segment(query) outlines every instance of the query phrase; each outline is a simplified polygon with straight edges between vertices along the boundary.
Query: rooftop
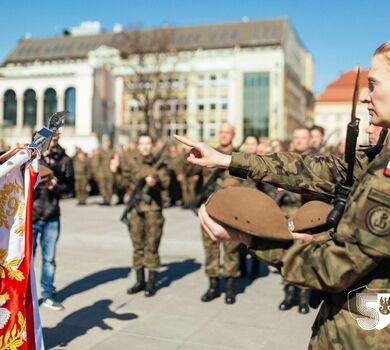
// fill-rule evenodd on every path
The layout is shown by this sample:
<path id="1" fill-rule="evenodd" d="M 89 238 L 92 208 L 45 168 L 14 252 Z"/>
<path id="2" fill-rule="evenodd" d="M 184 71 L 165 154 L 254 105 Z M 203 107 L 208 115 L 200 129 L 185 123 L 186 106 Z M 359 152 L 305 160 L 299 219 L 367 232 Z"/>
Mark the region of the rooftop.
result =
<path id="1" fill-rule="evenodd" d="M 293 30 L 287 17 L 273 19 L 217 24 L 180 27 L 167 27 L 126 32 L 128 36 L 139 34 L 139 42 L 148 49 L 153 50 L 153 41 L 155 37 L 162 34 L 170 38 L 170 47 L 177 51 L 184 50 L 228 48 L 237 46 L 248 47 L 281 45 L 284 41 L 286 30 Z M 123 33 L 107 33 L 79 36 L 66 35 L 62 37 L 39 39 L 25 39 L 20 41 L 17 46 L 10 54 L 2 64 L 4 66 L 11 63 L 25 63 L 37 61 L 64 60 L 86 58 L 89 52 L 94 50 L 103 45 L 117 47 L 123 56 L 134 52 L 134 48 L 129 47 L 129 42 Z"/>
<path id="2" fill-rule="evenodd" d="M 357 66 L 355 68 L 346 72 L 342 74 L 332 82 L 326 86 L 325 90 L 317 97 L 316 102 L 351 102 L 353 97 L 353 93 L 357 70 Z M 360 75 L 359 82 L 359 86 L 360 90 L 367 87 L 368 70 L 361 70 Z"/>

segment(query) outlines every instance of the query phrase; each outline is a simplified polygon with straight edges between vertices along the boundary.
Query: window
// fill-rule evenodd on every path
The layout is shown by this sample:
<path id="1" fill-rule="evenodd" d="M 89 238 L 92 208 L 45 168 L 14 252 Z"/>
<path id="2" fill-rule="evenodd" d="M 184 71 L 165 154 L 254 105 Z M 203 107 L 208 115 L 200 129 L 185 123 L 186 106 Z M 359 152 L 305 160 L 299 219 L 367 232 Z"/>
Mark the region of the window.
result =
<path id="1" fill-rule="evenodd" d="M 210 110 L 215 110 L 216 108 L 216 104 L 215 103 L 211 103 L 210 106 Z"/>
<path id="2" fill-rule="evenodd" d="M 205 110 L 204 109 L 204 104 L 199 104 L 198 106 L 198 110 L 201 111 Z"/>
<path id="3" fill-rule="evenodd" d="M 200 141 L 203 141 L 204 125 L 202 121 L 198 123 L 198 136 Z"/>
<path id="4" fill-rule="evenodd" d="M 16 125 L 17 113 L 17 108 L 16 95 L 14 91 L 12 90 L 7 90 L 4 95 L 4 121 L 6 126 L 14 126 Z"/>
<path id="5" fill-rule="evenodd" d="M 69 87 L 65 92 L 65 100 L 64 102 L 65 110 L 69 112 L 69 114 L 65 119 L 65 125 L 69 125 L 74 126 L 76 123 L 76 89 L 72 87 Z"/>
<path id="6" fill-rule="evenodd" d="M 269 95 L 270 91 L 269 86 L 269 72 L 256 72 L 254 73 L 245 73 L 243 83 L 244 85 L 243 92 L 244 112 L 243 110 L 244 120 L 244 136 L 251 135 L 264 136 L 268 136 L 269 112 Z"/>
<path id="7" fill-rule="evenodd" d="M 216 75 L 211 75 L 210 78 L 211 81 L 215 81 L 217 79 Z"/>
<path id="8" fill-rule="evenodd" d="M 216 133 L 216 126 L 214 122 L 211 122 L 209 125 L 209 136 L 211 137 L 215 137 Z"/>
<path id="9" fill-rule="evenodd" d="M 37 111 L 37 107 L 36 94 L 34 90 L 30 89 L 29 89 L 24 92 L 23 108 L 23 125 L 33 127 L 36 125 Z"/>
<path id="10" fill-rule="evenodd" d="M 44 120 L 46 125 L 51 115 L 54 114 L 57 110 L 57 98 L 56 91 L 52 88 L 48 88 L 44 93 Z M 66 119 L 70 116 L 66 116 L 65 121 L 66 123 Z"/>
<path id="11" fill-rule="evenodd" d="M 228 110 L 228 103 L 224 102 L 226 103 L 222 103 L 222 110 Z"/>

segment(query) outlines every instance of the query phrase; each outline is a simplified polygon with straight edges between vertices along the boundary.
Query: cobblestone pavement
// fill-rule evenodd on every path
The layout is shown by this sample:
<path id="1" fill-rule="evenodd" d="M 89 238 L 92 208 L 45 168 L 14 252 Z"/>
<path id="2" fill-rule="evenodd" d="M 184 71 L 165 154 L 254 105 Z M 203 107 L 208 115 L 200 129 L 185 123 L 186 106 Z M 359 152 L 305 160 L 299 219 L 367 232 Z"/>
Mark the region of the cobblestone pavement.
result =
<path id="1" fill-rule="evenodd" d="M 255 280 L 241 279 L 238 283 L 239 294 L 235 305 L 225 305 L 223 296 L 209 303 L 202 303 L 199 298 L 206 289 L 208 282 L 202 269 L 203 254 L 198 221 L 192 212 L 178 208 L 165 209 L 166 223 L 160 251 L 163 267 L 159 276 L 159 290 L 154 298 L 146 298 L 141 294 L 127 295 L 125 291 L 134 281 L 134 275 L 131 271 L 131 245 L 126 228 L 119 220 L 123 206 L 99 207 L 97 198 L 90 198 L 88 206 L 77 206 L 74 199 L 62 201 L 61 236 L 58 244 L 56 284 L 59 299 L 63 301 L 66 310 L 53 311 L 41 306 L 41 313 L 46 349 L 100 350 L 105 349 L 158 350 L 178 349 L 182 350 L 243 349 L 306 349 L 316 311 L 312 311 L 307 315 L 299 315 L 296 308 L 286 312 L 278 311 L 277 307 L 283 296 L 280 276 L 272 268 L 267 274 L 267 268 L 263 265 L 262 276 Z M 38 252 L 35 264 L 38 279 L 40 274 L 41 259 Z"/>

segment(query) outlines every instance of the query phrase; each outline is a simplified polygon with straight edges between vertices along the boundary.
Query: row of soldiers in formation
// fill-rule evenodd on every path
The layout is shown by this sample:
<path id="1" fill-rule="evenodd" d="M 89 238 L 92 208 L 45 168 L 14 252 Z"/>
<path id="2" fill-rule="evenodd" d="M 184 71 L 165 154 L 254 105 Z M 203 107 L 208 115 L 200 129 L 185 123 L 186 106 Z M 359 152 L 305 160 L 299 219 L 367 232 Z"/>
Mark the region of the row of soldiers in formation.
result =
<path id="1" fill-rule="evenodd" d="M 230 186 L 247 186 L 263 191 L 275 199 L 286 216 L 290 217 L 306 199 L 298 195 L 279 190 L 269 185 L 260 185 L 250 180 L 242 181 L 229 175 L 227 171 L 216 173 L 210 170 L 202 170 L 186 162 L 190 149 L 179 149 L 176 143 L 165 146 L 160 142 L 154 143 L 148 134 L 141 134 L 136 143 L 130 142 L 127 149 L 120 147 L 115 153 L 109 140 L 105 140 L 101 151 L 94 151 L 90 158 L 79 148 L 73 158 L 75 178 L 75 191 L 80 204 L 85 204 L 88 195 L 87 185 L 90 178 L 97 183 L 103 199 L 102 205 L 110 205 L 114 188 L 118 197 L 118 204 L 123 204 L 126 193 L 131 198 L 140 180 L 144 180 L 141 191 L 144 195 L 128 213 L 129 233 L 133 246 L 133 267 L 136 273 L 136 283 L 127 290 L 130 295 L 144 290 L 145 296 L 152 296 L 156 291 L 156 278 L 160 265 L 160 260 L 158 250 L 163 230 L 164 219 L 162 211 L 164 207 L 180 203 L 186 208 L 193 208 L 200 204 L 198 200 L 209 183 L 211 178 L 215 179 L 213 190 Z M 230 241 L 221 243 L 213 242 L 203 230 L 201 234 L 205 257 L 205 272 L 209 279 L 209 287 L 201 298 L 205 303 L 221 296 L 220 276 L 224 277 L 225 302 L 232 305 L 236 300 L 235 279 L 246 274 L 247 258 L 246 248 Z M 240 148 L 242 152 L 253 154 L 263 154 L 271 152 L 292 151 L 302 154 L 330 152 L 324 143 L 324 129 L 316 126 L 312 128 L 300 127 L 295 129 L 289 144 L 275 140 L 271 142 L 264 138 L 260 140 L 255 136 L 247 136 Z M 295 305 L 299 305 L 298 312 L 303 313 L 309 312 L 308 300 L 310 291 L 285 284 L 285 298 L 279 306 L 280 310 L 286 310 Z M 237 150 L 233 146 L 235 130 L 232 125 L 226 123 L 221 125 L 218 134 L 218 150 L 228 155 Z M 259 271 L 259 262 L 253 261 L 250 277 L 255 278 Z M 340 148 L 334 151 L 341 154 L 344 151 Z M 145 270 L 148 270 L 147 280 Z"/>

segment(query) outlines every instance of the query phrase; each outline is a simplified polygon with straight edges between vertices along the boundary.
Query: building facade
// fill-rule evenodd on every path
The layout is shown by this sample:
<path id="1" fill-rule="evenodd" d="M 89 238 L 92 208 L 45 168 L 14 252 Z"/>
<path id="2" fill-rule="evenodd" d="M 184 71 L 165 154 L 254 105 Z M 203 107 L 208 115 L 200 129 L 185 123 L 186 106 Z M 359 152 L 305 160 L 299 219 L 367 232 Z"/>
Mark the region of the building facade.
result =
<path id="1" fill-rule="evenodd" d="M 324 91 L 318 96 L 315 102 L 314 115 L 314 123 L 324 128 L 329 138 L 328 144 L 338 144 L 346 135 L 347 125 L 351 119 L 352 101 L 356 75 L 357 73 L 357 67 L 342 74 L 325 87 Z M 359 102 L 356 111 L 356 115 L 360 120 L 359 144 L 368 144 L 367 134 L 364 132 L 368 126 L 369 119 L 370 117 L 367 110 L 367 106 Z M 367 86 L 367 81 L 368 71 L 362 70 L 360 74 L 359 84 L 360 94 Z"/>
<path id="2" fill-rule="evenodd" d="M 231 122 L 237 129 L 237 143 L 247 134 L 277 138 L 288 138 L 294 127 L 307 123 L 312 115 L 312 83 L 313 67 L 311 55 L 303 46 L 287 18 L 269 20 L 174 28 L 165 28 L 119 33 L 69 33 L 59 38 L 22 40 L 6 59 L 0 68 L 0 137 L 6 138 L 9 143 L 27 142 L 31 136 L 31 130 L 41 127 L 53 111 L 67 109 L 70 113 L 62 132 L 62 139 L 71 153 L 76 145 L 88 150 L 98 146 L 100 137 L 105 134 L 122 143 L 136 135 L 152 124 L 159 135 L 186 134 L 193 138 L 214 142 L 220 123 Z M 164 38 L 164 46 L 159 46 L 155 40 Z"/>

